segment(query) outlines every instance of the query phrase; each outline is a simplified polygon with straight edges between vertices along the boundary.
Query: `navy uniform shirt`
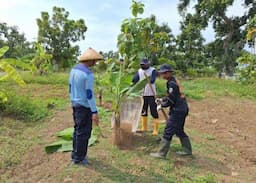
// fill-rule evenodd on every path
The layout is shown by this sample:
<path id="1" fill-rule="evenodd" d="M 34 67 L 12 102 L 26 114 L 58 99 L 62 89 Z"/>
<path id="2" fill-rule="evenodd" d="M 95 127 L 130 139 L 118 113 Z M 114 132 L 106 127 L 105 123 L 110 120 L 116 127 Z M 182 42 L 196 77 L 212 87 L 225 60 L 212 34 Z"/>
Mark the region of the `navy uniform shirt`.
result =
<path id="1" fill-rule="evenodd" d="M 174 111 L 187 112 L 188 110 L 188 106 L 185 98 L 183 97 L 181 97 L 181 93 L 179 87 L 175 78 L 173 76 L 167 83 L 166 88 L 167 86 L 167 97 L 163 98 L 162 108 L 163 107 L 170 107 L 170 110 Z"/>

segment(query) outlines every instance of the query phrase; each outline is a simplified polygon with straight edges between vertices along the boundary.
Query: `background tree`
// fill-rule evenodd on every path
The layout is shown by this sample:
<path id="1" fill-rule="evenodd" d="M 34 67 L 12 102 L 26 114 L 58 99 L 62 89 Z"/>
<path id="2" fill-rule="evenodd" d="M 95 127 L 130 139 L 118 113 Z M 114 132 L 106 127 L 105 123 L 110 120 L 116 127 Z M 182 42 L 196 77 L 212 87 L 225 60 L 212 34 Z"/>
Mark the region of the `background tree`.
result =
<path id="1" fill-rule="evenodd" d="M 181 23 L 181 32 L 177 37 L 177 51 L 182 54 L 177 55 L 177 59 L 176 60 L 178 69 L 184 72 L 186 72 L 188 68 L 197 69 L 201 68 L 205 66 L 206 66 L 206 60 L 204 56 L 204 51 L 203 42 L 205 41 L 201 33 L 201 25 L 200 18 L 198 17 L 193 17 L 192 14 L 188 13 L 184 18 L 184 19 Z"/>
<path id="2" fill-rule="evenodd" d="M 121 27 L 121 32 L 118 37 L 118 48 L 121 55 L 125 60 L 129 67 L 138 67 L 138 63 L 136 66 L 135 62 L 143 57 L 149 58 L 153 63 L 153 64 L 157 64 L 159 57 L 163 57 L 168 55 L 169 51 L 172 46 L 173 36 L 170 29 L 167 24 L 159 25 L 157 24 L 156 17 L 153 15 L 147 18 L 141 18 L 137 17 L 144 12 L 144 5 L 140 2 L 133 1 L 131 8 L 132 13 L 133 17 L 128 19 L 123 20 Z"/>
<path id="3" fill-rule="evenodd" d="M 218 56 L 223 64 L 225 72 L 231 75 L 233 74 L 236 65 L 236 61 L 237 57 L 241 55 L 241 50 L 243 49 L 245 42 L 245 31 L 243 27 L 246 24 L 247 20 L 251 18 L 256 12 L 256 4 L 254 0 L 244 0 L 243 6 L 244 4 L 247 8 L 249 10 L 245 12 L 243 16 L 235 16 L 227 17 L 227 11 L 228 7 L 232 6 L 235 0 L 226 0 L 222 1 L 214 0 L 208 1 L 210 0 L 197 0 L 194 7 L 196 11 L 194 16 L 200 17 L 201 21 L 201 28 L 203 29 L 207 27 L 209 22 L 213 22 L 213 27 L 215 31 L 218 42 L 224 50 L 224 54 Z M 190 4 L 190 0 L 180 0 L 180 3 L 178 7 L 181 14 L 184 15 L 189 4 Z"/>
<path id="4" fill-rule="evenodd" d="M 60 68 L 66 68 L 70 66 L 70 64 L 74 62 L 79 54 L 79 48 L 75 43 L 80 40 L 85 38 L 85 33 L 87 29 L 83 19 L 75 20 L 69 19 L 69 12 L 62 8 L 57 7 L 53 7 L 53 12 L 52 17 L 46 12 L 41 12 L 41 18 L 37 18 L 37 24 L 39 29 L 38 34 L 38 42 L 45 48 L 47 53 L 53 55 L 53 61 L 57 71 L 59 67 Z"/>
<path id="5" fill-rule="evenodd" d="M 33 53 L 34 51 L 30 42 L 27 41 L 24 34 L 19 32 L 17 26 L 9 26 L 5 23 L 0 22 L 0 47 L 7 46 L 9 47 L 8 51 L 5 53 L 4 57 L 10 58 L 20 58 L 25 56 L 26 55 Z"/>
<path id="6" fill-rule="evenodd" d="M 238 58 L 239 68 L 240 80 L 243 82 L 252 84 L 256 84 L 256 14 L 249 22 L 246 27 L 247 29 L 247 33 L 246 38 L 248 42 L 251 47 L 254 47 L 254 49 L 252 49 L 252 53 L 247 52 L 243 52 L 242 56 L 241 56 Z"/>

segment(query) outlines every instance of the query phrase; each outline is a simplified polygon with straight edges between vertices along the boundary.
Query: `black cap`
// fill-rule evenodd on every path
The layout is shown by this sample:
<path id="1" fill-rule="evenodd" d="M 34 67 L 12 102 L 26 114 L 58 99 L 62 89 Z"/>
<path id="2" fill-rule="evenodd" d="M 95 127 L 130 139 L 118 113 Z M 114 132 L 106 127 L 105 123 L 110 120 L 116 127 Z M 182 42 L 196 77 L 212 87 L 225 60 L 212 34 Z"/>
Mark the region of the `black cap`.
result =
<path id="1" fill-rule="evenodd" d="M 167 64 L 164 64 L 160 66 L 160 71 L 159 69 L 158 73 L 173 72 L 174 72 L 173 67 L 172 69 L 171 65 Z"/>
<path id="2" fill-rule="evenodd" d="M 149 65 L 150 63 L 150 62 L 147 58 L 143 58 L 142 60 L 141 58 L 140 65 Z"/>

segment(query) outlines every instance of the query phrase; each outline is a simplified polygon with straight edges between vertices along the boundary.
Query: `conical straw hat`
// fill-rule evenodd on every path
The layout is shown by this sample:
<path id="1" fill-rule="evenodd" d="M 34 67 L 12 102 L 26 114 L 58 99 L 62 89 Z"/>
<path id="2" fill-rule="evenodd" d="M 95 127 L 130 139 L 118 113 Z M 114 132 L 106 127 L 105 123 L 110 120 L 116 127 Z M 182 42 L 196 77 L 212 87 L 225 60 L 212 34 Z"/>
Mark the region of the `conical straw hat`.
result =
<path id="1" fill-rule="evenodd" d="M 82 62 L 90 61 L 95 60 L 93 61 L 103 60 L 103 56 L 101 55 L 93 49 L 91 48 L 88 49 L 80 56 L 79 61 Z"/>

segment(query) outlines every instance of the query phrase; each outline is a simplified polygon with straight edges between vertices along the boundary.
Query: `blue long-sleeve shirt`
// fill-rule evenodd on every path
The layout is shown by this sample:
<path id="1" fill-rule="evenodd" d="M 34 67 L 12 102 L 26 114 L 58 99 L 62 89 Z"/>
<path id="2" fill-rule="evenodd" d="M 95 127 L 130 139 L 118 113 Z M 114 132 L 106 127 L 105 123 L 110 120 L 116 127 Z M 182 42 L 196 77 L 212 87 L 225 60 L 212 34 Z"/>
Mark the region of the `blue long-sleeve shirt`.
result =
<path id="1" fill-rule="evenodd" d="M 69 87 L 70 99 L 73 107 L 78 106 L 83 106 L 91 109 L 92 113 L 97 113 L 97 109 L 93 91 L 94 79 L 93 72 L 83 64 L 78 64 L 72 68 L 69 78 Z"/>

